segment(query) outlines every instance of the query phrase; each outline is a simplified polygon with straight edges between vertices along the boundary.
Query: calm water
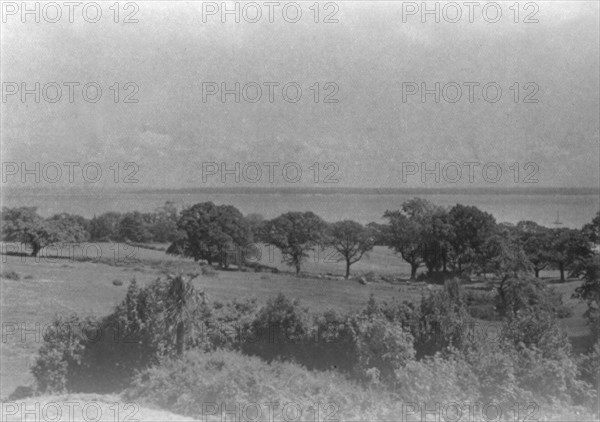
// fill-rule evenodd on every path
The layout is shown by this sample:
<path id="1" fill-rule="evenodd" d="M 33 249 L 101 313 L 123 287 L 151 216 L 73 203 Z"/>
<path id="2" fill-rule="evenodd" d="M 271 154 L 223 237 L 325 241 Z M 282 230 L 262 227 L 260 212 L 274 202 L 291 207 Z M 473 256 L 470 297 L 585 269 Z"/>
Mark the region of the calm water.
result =
<path id="1" fill-rule="evenodd" d="M 460 203 L 467 205 L 474 205 L 494 215 L 498 222 L 510 222 L 515 223 L 521 220 L 532 220 L 551 227 L 558 213 L 564 226 L 578 228 L 591 220 L 600 207 L 598 194 L 575 194 L 571 195 L 559 194 L 431 194 L 426 193 L 412 194 L 350 194 L 346 193 L 332 194 L 278 194 L 256 193 L 249 194 L 229 193 L 89 193 L 68 193 L 46 194 L 4 192 L 3 197 L 3 206 L 36 206 L 44 217 L 61 211 L 89 217 L 109 211 L 125 212 L 134 210 L 150 211 L 170 200 L 180 205 L 189 206 L 198 202 L 211 201 L 217 204 L 233 205 L 245 214 L 258 213 L 267 218 L 271 218 L 288 211 L 312 211 L 329 221 L 351 219 L 364 223 L 381 220 L 383 213 L 389 209 L 398 209 L 405 200 L 415 196 L 421 197 L 443 206 L 451 206 Z"/>

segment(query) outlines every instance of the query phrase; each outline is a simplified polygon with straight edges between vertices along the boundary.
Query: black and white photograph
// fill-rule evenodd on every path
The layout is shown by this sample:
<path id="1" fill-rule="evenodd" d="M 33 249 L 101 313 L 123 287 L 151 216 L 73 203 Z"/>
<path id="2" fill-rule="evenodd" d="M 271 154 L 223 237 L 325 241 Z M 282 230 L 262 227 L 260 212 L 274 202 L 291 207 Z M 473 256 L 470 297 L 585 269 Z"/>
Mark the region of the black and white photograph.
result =
<path id="1" fill-rule="evenodd" d="M 178 0 L 0 1 L 0 422 L 600 422 L 600 2 L 596 0 L 401 1 L 357 0 L 182 1 Z"/>

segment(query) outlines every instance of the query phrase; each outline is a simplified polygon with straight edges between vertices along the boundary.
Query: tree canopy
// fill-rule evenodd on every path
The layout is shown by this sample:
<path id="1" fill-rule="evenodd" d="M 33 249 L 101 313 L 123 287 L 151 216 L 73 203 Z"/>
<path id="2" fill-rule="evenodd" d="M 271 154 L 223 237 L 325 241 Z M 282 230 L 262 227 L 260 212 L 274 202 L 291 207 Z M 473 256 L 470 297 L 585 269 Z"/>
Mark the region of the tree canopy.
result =
<path id="1" fill-rule="evenodd" d="M 358 261 L 363 257 L 365 253 L 372 249 L 374 245 L 374 237 L 370 230 L 355 221 L 347 220 L 334 223 L 329 227 L 326 244 L 334 248 L 339 254 L 339 260 L 346 262 L 346 269 L 345 278 L 348 279 L 350 274 L 350 266 Z"/>
<path id="2" fill-rule="evenodd" d="M 265 242 L 276 247 L 281 251 L 283 260 L 286 264 L 294 267 L 297 274 L 300 273 L 302 263 L 308 256 L 308 252 L 317 246 L 323 243 L 326 224 L 322 219 L 312 212 L 289 212 L 265 223 L 263 235 Z"/>
<path id="3" fill-rule="evenodd" d="M 192 258 L 196 261 L 201 260 L 207 260 L 209 264 L 216 262 L 223 268 L 229 265 L 231 255 L 239 256 L 241 249 L 246 246 L 250 239 L 250 229 L 242 214 L 237 208 L 227 205 L 216 205 L 211 202 L 197 203 L 189 208 L 182 211 L 176 226 L 183 236 L 179 239 L 174 241 L 168 249 L 166 253 L 183 255 Z"/>

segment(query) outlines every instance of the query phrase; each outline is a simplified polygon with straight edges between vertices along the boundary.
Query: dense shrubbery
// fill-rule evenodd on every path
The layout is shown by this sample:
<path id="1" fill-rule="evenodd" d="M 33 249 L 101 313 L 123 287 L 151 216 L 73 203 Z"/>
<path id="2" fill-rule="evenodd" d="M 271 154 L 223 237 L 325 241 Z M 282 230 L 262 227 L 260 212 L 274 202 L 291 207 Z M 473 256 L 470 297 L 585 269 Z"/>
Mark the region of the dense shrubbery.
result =
<path id="1" fill-rule="evenodd" d="M 46 339 L 33 370 L 39 391 L 117 391 L 131 387 L 129 394 L 147 399 L 177 412 L 198 416 L 198 402 L 207 401 L 286 399 L 290 400 L 334 397 L 347 405 L 348 415 L 383 415 L 382 407 L 394 408 L 393 401 L 495 401 L 508 409 L 511 403 L 535 401 L 540 404 L 591 405 L 594 392 L 589 382 L 597 382 L 597 350 L 577 363 L 573 357 L 568 340 L 558 327 L 553 307 L 541 307 L 536 299 L 545 294 L 527 288 L 522 291 L 532 296 L 515 312 L 509 312 L 503 317 L 497 337 L 487 337 L 466 328 L 473 322 L 467 310 L 467 296 L 457 279 L 447 282 L 444 288 L 431 292 L 417 305 L 395 301 L 377 303 L 372 297 L 360 313 L 344 315 L 332 311 L 312 316 L 297 302 L 280 295 L 268 300 L 266 305 L 257 309 L 255 300 L 208 304 L 185 277 L 179 276 L 156 281 L 142 288 L 132 281 L 126 297 L 111 315 L 98 321 L 58 320 L 57 324 L 86 325 L 100 328 L 101 338 L 89 334 L 61 332 Z M 357 407 L 356 400 L 362 400 L 365 404 Z"/>
<path id="2" fill-rule="evenodd" d="M 37 359 L 32 369 L 32 373 L 35 377 L 37 390 L 41 392 L 55 392 L 74 391 L 77 387 L 76 383 L 77 371 L 81 363 L 85 339 L 84 332 L 79 328 L 84 326 L 84 321 L 74 315 L 67 318 L 56 316 L 51 325 L 51 330 L 47 331 L 42 345 L 39 350 Z"/>
<path id="3" fill-rule="evenodd" d="M 390 420 L 401 411 L 401 405 L 383 391 L 374 391 L 361 388 L 335 372 L 310 371 L 296 364 L 276 361 L 269 364 L 258 358 L 247 356 L 234 352 L 205 353 L 189 352 L 180 360 L 172 360 L 159 367 L 153 367 L 138 375 L 125 397 L 132 400 L 144 400 L 181 414 L 197 418 L 211 413 L 220 415 L 221 405 L 229 409 L 250 404 L 279 403 L 274 409 L 275 420 L 283 420 L 281 412 L 289 402 L 298 405 L 303 414 L 303 420 L 314 420 L 314 403 L 322 404 L 319 413 L 321 418 L 330 414 L 337 420 Z M 264 407 L 262 420 L 270 420 L 265 413 Z M 256 413 L 249 413 L 248 420 L 253 419 Z"/>
<path id="4" fill-rule="evenodd" d="M 564 306 L 561 295 L 553 289 L 549 287 L 540 279 L 529 277 L 518 278 L 514 277 L 510 277 L 503 280 L 498 288 L 498 293 L 496 297 L 496 308 L 501 316 L 513 316 L 524 310 L 529 310 L 533 312 L 549 312 L 557 315 L 561 317 L 568 316 L 570 310 Z"/>
<path id="5" fill-rule="evenodd" d="M 36 363 L 32 370 L 40 391 L 47 392 L 78 391 L 89 392 L 108 392 L 117 391 L 127 386 L 136 372 L 158 362 L 162 357 L 175 356 L 184 342 L 186 348 L 202 346 L 204 339 L 194 333 L 204 333 L 204 323 L 210 313 L 201 293 L 194 291 L 189 282 L 178 276 L 163 280 L 159 279 L 141 289 L 134 280 L 130 284 L 125 298 L 109 316 L 98 320 L 84 319 L 73 316 L 68 319 L 57 319 L 54 324 L 58 329 L 49 331 L 45 337 Z M 173 290 L 177 287 L 183 288 L 186 298 L 183 304 Z"/>

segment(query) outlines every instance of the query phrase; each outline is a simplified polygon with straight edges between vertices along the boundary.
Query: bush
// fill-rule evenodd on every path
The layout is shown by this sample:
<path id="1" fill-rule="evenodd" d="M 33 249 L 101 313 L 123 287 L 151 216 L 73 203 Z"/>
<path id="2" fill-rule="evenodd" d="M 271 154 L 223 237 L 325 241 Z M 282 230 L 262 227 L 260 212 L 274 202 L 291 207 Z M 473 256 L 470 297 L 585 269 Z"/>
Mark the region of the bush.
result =
<path id="1" fill-rule="evenodd" d="M 582 375 L 582 379 L 586 381 L 596 388 L 597 391 L 600 391 L 600 341 L 597 341 L 589 352 L 589 353 L 583 356 L 580 361 L 580 366 Z"/>
<path id="2" fill-rule="evenodd" d="M 268 299 L 266 306 L 260 309 L 255 318 L 244 330 L 241 350 L 246 354 L 258 356 L 269 362 L 275 359 L 302 360 L 305 350 L 304 344 L 309 340 L 311 334 L 310 317 L 307 308 L 301 307 L 298 300 L 290 300 L 280 293 L 277 297 Z"/>
<path id="3" fill-rule="evenodd" d="M 13 271 L 3 271 L 1 277 L 2 275 L 2 278 L 10 280 L 20 280 L 20 276 L 17 272 Z"/>
<path id="4" fill-rule="evenodd" d="M 136 372 L 156 363 L 162 358 L 182 353 L 185 348 L 207 348 L 204 337 L 197 337 L 196 332 L 204 333 L 209 315 L 202 293 L 196 292 L 189 281 L 184 281 L 181 276 L 163 280 L 159 279 L 141 289 L 133 279 L 129 286 L 126 296 L 113 313 L 97 321 L 88 320 L 82 321 L 75 317 L 65 322 L 70 327 L 92 327 L 92 330 L 60 331 L 55 335 L 45 337 L 36 364 L 32 370 L 40 391 L 57 392 L 72 391 L 101 393 L 120 391 L 128 385 Z M 63 324 L 62 320 L 58 319 L 56 324 Z"/>
<path id="5" fill-rule="evenodd" d="M 470 344 L 466 351 L 466 358 L 479 380 L 483 400 L 496 400 L 508 404 L 517 401 L 534 401 L 540 403 L 562 403 L 567 405 L 589 403 L 590 399 L 589 390 L 590 386 L 580 380 L 580 374 L 572 356 L 570 344 L 566 336 L 559 328 L 555 317 L 550 312 L 540 313 L 522 312 L 503 321 L 499 338 L 478 339 Z"/>
<path id="6" fill-rule="evenodd" d="M 122 286 L 123 284 L 124 283 L 120 280 L 113 280 L 112 284 L 115 286 Z"/>
<path id="7" fill-rule="evenodd" d="M 501 315 L 506 316 L 515 315 L 521 311 L 528 310 L 535 312 L 550 312 L 555 314 L 562 313 L 563 315 L 568 314 L 568 310 L 565 310 L 561 295 L 553 289 L 547 287 L 542 280 L 534 278 L 508 278 L 502 282 L 498 288 L 498 294 L 496 297 L 498 310 Z"/>
<path id="8" fill-rule="evenodd" d="M 469 306 L 468 309 L 469 315 L 474 318 L 489 321 L 495 321 L 500 319 L 496 310 L 496 308 L 492 303 L 487 305 L 479 305 Z"/>
<path id="9" fill-rule="evenodd" d="M 218 276 L 218 273 L 217 272 L 212 266 L 208 265 L 204 265 L 202 266 L 201 267 L 201 271 L 202 275 L 209 277 L 213 277 Z"/>
<path id="10" fill-rule="evenodd" d="M 9 395 L 8 400 L 11 401 L 15 401 L 31 397 L 33 397 L 37 395 L 36 393 L 35 386 L 19 386 Z"/>
<path id="11" fill-rule="evenodd" d="M 465 294 L 459 280 L 453 279 L 445 282 L 444 289 L 431 292 L 428 296 L 422 299 L 417 315 L 418 323 L 413 329 L 415 340 L 415 347 L 418 358 L 425 356 L 432 356 L 451 347 L 462 350 L 467 343 L 468 328 L 473 321 L 468 312 L 466 306 Z"/>
<path id="12" fill-rule="evenodd" d="M 355 317 L 350 320 L 354 336 L 355 364 L 353 370 L 354 375 L 359 379 L 366 381 L 382 382 L 393 386 L 396 382 L 396 372 L 402 368 L 409 361 L 414 359 L 415 353 L 413 346 L 413 337 L 409 331 L 404 331 L 400 324 L 392 323 L 382 316 L 370 317 Z"/>
<path id="13" fill-rule="evenodd" d="M 498 313 L 495 305 L 497 293 L 496 291 L 489 291 L 469 288 L 471 289 L 465 289 L 465 300 L 469 315 L 475 318 L 490 321 L 495 321 L 500 319 L 500 315 Z"/>
<path id="14" fill-rule="evenodd" d="M 76 376 L 80 367 L 86 339 L 80 329 L 92 321 L 85 322 L 75 315 L 66 318 L 55 316 L 49 330 L 46 331 L 34 365 L 31 370 L 36 382 L 37 390 L 42 393 L 60 393 L 73 390 Z"/>
<path id="15" fill-rule="evenodd" d="M 440 353 L 432 357 L 427 357 L 420 361 L 410 361 L 404 368 L 397 370 L 395 374 L 397 386 L 396 394 L 408 401 L 423 403 L 443 403 L 466 402 L 478 397 L 480 392 L 479 381 L 465 360 L 452 353 L 444 357 Z"/>
<path id="16" fill-rule="evenodd" d="M 161 366 L 149 368 L 138 375 L 132 387 L 124 394 L 127 400 L 146 400 L 154 404 L 180 414 L 204 420 L 209 412 L 215 410 L 212 404 L 230 409 L 235 408 L 236 404 L 243 408 L 250 403 L 278 403 L 272 420 L 286 420 L 281 410 L 287 403 L 296 403 L 303 411 L 303 420 L 313 420 L 315 413 L 311 407 L 317 402 L 327 406 L 319 409 L 321 417 L 330 413 L 338 420 L 390 420 L 401 411 L 400 404 L 395 402 L 390 395 L 382 391 L 370 391 L 353 384 L 340 375 L 330 372 L 313 372 L 295 364 L 275 361 L 269 364 L 255 357 L 244 356 L 231 351 L 222 351 L 215 353 L 188 352 L 181 360 L 170 360 Z M 265 413 L 262 420 L 267 420 Z M 248 418 L 253 417 L 250 411 Z"/>
<path id="17" fill-rule="evenodd" d="M 343 316 L 333 311 L 329 311 L 315 318 L 315 322 L 318 338 L 312 349 L 313 361 L 313 367 L 320 369 L 329 369 L 333 368 L 347 373 L 356 379 L 365 382 L 382 383 L 393 385 L 395 381 L 394 374 L 396 370 L 404 366 L 409 360 L 414 359 L 413 338 L 406 324 L 401 321 L 404 317 L 402 312 L 408 310 L 398 303 L 378 305 L 372 296 L 366 309 L 359 314 Z"/>
<path id="18" fill-rule="evenodd" d="M 418 281 L 424 281 L 429 283 L 443 285 L 447 281 L 457 276 L 452 273 L 439 271 L 430 272 L 424 273 L 419 274 L 416 279 Z"/>
<path id="19" fill-rule="evenodd" d="M 248 329 L 256 317 L 257 311 L 257 302 L 255 298 L 242 300 L 235 299 L 225 304 L 218 302 L 213 302 L 210 318 L 207 324 L 208 331 L 207 340 L 207 345 L 209 350 L 213 350 L 220 348 L 231 350 L 239 350 L 242 346 L 243 342 L 252 340 L 246 337 Z"/>

